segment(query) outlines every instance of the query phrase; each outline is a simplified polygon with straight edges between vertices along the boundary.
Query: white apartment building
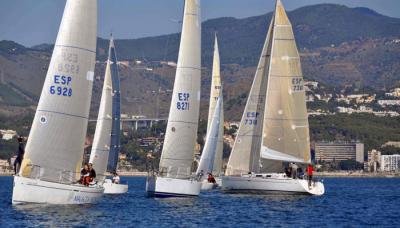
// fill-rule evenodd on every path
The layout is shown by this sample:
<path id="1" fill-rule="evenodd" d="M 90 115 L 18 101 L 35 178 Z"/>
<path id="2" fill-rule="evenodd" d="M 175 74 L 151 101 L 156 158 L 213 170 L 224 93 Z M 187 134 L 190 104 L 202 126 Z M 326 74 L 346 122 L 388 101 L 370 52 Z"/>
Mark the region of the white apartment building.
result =
<path id="1" fill-rule="evenodd" d="M 397 154 L 393 155 L 381 155 L 381 171 L 391 172 L 392 171 L 399 171 L 400 169 L 400 154 Z"/>

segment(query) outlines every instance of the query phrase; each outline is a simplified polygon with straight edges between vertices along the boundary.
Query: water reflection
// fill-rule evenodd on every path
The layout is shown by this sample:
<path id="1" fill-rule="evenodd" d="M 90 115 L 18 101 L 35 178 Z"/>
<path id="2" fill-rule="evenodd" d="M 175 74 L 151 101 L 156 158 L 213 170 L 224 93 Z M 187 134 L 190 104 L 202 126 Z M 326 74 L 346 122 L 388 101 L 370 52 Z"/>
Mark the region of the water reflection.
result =
<path id="1" fill-rule="evenodd" d="M 97 217 L 102 217 L 106 214 L 100 211 L 96 211 L 95 205 L 65 205 L 61 206 L 55 205 L 28 204 L 27 204 L 25 205 L 17 205 L 13 206 L 17 213 L 20 213 L 27 219 L 35 223 L 31 225 L 40 226 L 44 226 L 57 227 L 65 225 L 72 226 L 81 226 L 85 224 L 95 224 Z M 88 216 L 89 212 L 90 210 L 90 216 Z"/>

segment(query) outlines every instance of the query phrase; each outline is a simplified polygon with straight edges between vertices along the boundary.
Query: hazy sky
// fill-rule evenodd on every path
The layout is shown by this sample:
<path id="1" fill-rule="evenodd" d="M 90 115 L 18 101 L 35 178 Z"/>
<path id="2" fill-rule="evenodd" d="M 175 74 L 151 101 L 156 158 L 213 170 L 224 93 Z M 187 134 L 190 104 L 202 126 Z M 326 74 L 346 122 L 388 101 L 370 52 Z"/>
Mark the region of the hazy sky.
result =
<path id="1" fill-rule="evenodd" d="M 182 16 L 183 0 L 99 0 L 99 36 L 107 37 L 112 30 L 116 38 L 134 38 L 171 33 L 179 31 L 180 25 L 175 21 L 180 20 Z M 0 0 L 0 40 L 12 40 L 28 46 L 44 43 L 54 43 L 65 3 L 65 0 Z M 203 20 L 225 16 L 230 16 L 240 18 L 259 15 L 272 11 L 274 4 L 274 0 L 202 0 L 202 14 Z M 361 6 L 370 8 L 382 14 L 400 18 L 400 0 L 282 0 L 287 10 L 292 10 L 302 6 L 323 3 L 335 3 L 355 7 Z"/>

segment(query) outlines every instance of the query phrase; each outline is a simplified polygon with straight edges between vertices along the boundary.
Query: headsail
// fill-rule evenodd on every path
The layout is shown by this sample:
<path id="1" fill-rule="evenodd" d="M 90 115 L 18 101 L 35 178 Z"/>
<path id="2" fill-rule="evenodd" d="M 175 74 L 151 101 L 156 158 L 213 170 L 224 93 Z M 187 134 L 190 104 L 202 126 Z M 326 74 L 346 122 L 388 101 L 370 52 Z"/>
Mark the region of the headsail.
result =
<path id="1" fill-rule="evenodd" d="M 117 166 L 119 158 L 120 149 L 121 149 L 120 143 L 121 121 L 120 122 L 121 116 L 121 111 L 120 106 L 121 108 L 120 89 L 120 80 L 118 72 L 118 63 L 116 53 L 116 49 L 112 38 L 110 42 L 109 54 L 111 75 L 113 96 L 112 99 L 112 119 L 111 142 L 107 170 L 111 172 L 115 172 L 117 170 Z"/>
<path id="2" fill-rule="evenodd" d="M 97 0 L 68 0 L 65 7 L 64 13 L 48 70 L 26 147 L 26 151 L 20 173 L 23 177 L 31 177 L 32 166 L 41 166 L 41 179 L 51 181 L 60 181 L 61 177 L 65 178 L 67 172 L 69 174 L 68 181 L 74 181 L 76 176 L 74 173 L 80 170 L 88 121 L 96 55 L 97 15 Z"/>
<path id="3" fill-rule="evenodd" d="M 266 104 L 264 120 L 262 148 L 261 149 L 261 157 L 265 159 L 293 162 L 301 162 L 306 163 L 310 162 L 309 128 L 305 97 L 304 82 L 301 67 L 299 54 L 297 49 L 291 24 L 280 0 L 278 0 L 273 21 L 273 28 L 270 70 L 269 75 Z"/>
<path id="4" fill-rule="evenodd" d="M 214 54 L 213 63 L 212 80 L 210 94 L 209 110 L 208 115 L 208 119 L 207 134 L 209 133 L 210 129 L 211 122 L 213 117 L 218 98 L 222 92 L 222 89 L 220 73 L 220 58 L 218 44 L 217 35 L 215 34 Z M 215 156 L 214 161 L 213 170 L 212 174 L 217 176 L 221 174 L 222 167 L 223 145 L 224 123 L 224 117 L 223 108 L 220 109 L 222 113 L 220 118 L 219 135 L 217 143 Z M 223 106 L 223 104 L 220 105 Z"/>
<path id="5" fill-rule="evenodd" d="M 198 168 L 196 172 L 198 174 L 203 171 L 204 174 L 211 173 L 213 170 L 214 162 L 217 151 L 216 151 L 218 143 L 220 136 L 220 126 L 222 111 L 223 98 L 222 94 L 220 94 L 217 101 L 211 122 L 207 136 L 205 145 L 203 150 Z"/>
<path id="6" fill-rule="evenodd" d="M 263 118 L 265 106 L 265 96 L 266 92 L 270 58 L 270 48 L 272 27 L 272 23 L 271 23 L 262 52 L 255 76 L 253 82 L 242 118 L 240 124 L 237 136 L 227 165 L 226 175 L 235 175 L 250 172 L 257 172 L 259 168 L 259 153 L 261 145 L 262 127 Z"/>
<path id="7" fill-rule="evenodd" d="M 167 173 L 168 176 L 178 178 L 185 178 L 191 175 L 191 171 L 194 155 L 194 149 L 197 135 L 199 112 L 201 77 L 201 32 L 200 9 L 200 0 L 186 0 L 185 3 L 181 39 L 176 75 L 165 138 L 163 149 L 160 162 L 160 168 L 161 174 Z"/>
<path id="8" fill-rule="evenodd" d="M 106 171 L 110 148 L 111 139 L 112 117 L 112 99 L 113 101 L 112 92 L 111 67 L 112 61 L 110 58 L 110 52 L 108 58 L 105 72 L 103 88 L 101 98 L 100 106 L 99 110 L 94 138 L 89 162 L 93 164 L 94 168 L 99 175 L 104 175 Z M 112 44 L 112 38 L 110 41 L 110 51 Z M 102 177 L 97 179 L 104 179 L 104 176 L 100 176 Z"/>

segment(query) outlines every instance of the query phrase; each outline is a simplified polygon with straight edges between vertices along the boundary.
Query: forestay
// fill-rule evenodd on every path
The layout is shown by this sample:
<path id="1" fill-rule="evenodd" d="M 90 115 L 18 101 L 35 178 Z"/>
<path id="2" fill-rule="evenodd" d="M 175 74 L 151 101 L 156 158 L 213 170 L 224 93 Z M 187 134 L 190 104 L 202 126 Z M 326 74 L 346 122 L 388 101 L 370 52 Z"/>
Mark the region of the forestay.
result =
<path id="1" fill-rule="evenodd" d="M 259 153 L 261 145 L 262 127 L 265 105 L 265 99 L 267 84 L 270 56 L 269 56 L 272 26 L 270 26 L 268 32 L 254 79 L 240 124 L 236 139 L 227 165 L 226 175 L 237 175 L 249 172 L 258 172 L 260 164 L 259 162 L 260 158 Z"/>
<path id="2" fill-rule="evenodd" d="M 83 155 L 91 98 L 96 52 L 97 18 L 97 0 L 68 0 L 65 7 L 64 13 L 50 63 L 26 147 L 26 151 L 20 173 L 23 177 L 31 177 L 32 166 L 40 166 L 41 178 L 50 181 L 60 181 L 60 174 L 64 177 L 69 173 L 69 181 L 75 181 L 75 172 L 79 172 Z"/>
<path id="3" fill-rule="evenodd" d="M 217 35 L 215 35 L 214 54 L 213 61 L 212 80 L 210 94 L 209 108 L 208 117 L 207 134 L 209 133 L 210 129 L 211 122 L 213 117 L 218 98 L 222 92 L 222 86 L 220 74 L 220 57 L 219 52 Z M 221 174 L 222 167 L 223 145 L 224 124 L 224 120 L 223 103 L 222 104 L 220 119 L 219 123 L 220 123 L 216 149 L 212 174 L 218 176 Z"/>
<path id="4" fill-rule="evenodd" d="M 272 55 L 270 66 L 264 122 L 263 131 L 263 138 L 261 152 L 261 157 L 267 159 L 291 162 L 299 162 L 306 163 L 310 162 L 309 129 L 308 119 L 305 98 L 304 84 L 300 62 L 299 54 L 297 49 L 291 24 L 280 1 L 278 0 L 273 21 L 274 22 L 272 36 L 272 47 L 271 51 Z"/>
<path id="5" fill-rule="evenodd" d="M 102 92 L 100 105 L 94 138 L 89 162 L 93 164 L 94 168 L 98 174 L 101 174 L 98 179 L 104 179 L 104 175 L 106 171 L 110 148 L 111 139 L 112 117 L 112 88 L 111 71 L 111 67 L 112 61 L 109 54 L 109 58 L 108 58 L 105 72 L 103 88 Z M 110 49 L 111 51 L 112 40 L 110 42 Z"/>
<path id="6" fill-rule="evenodd" d="M 191 169 L 194 156 L 194 149 L 197 137 L 198 120 L 199 115 L 201 68 L 201 32 L 200 9 L 200 0 L 186 0 L 185 3 L 181 39 L 176 75 L 168 121 L 163 149 L 160 162 L 160 170 L 161 174 L 167 174 L 167 176 L 177 178 L 187 178 L 191 173 Z"/>

